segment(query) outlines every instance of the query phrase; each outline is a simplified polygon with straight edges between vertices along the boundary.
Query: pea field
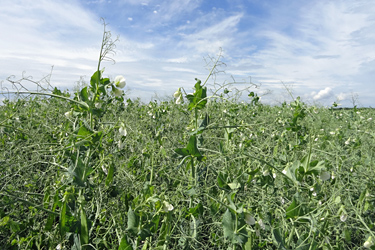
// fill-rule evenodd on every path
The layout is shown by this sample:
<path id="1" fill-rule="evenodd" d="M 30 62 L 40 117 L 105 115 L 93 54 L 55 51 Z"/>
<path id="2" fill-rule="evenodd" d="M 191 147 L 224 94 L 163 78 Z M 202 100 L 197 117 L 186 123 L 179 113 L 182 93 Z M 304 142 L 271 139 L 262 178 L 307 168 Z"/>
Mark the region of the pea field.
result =
<path id="1" fill-rule="evenodd" d="M 86 85 L 72 93 L 55 88 L 36 91 L 25 91 L 21 88 L 0 106 L 0 249 L 108 249 L 129 250 L 144 249 L 293 249 L 304 250 L 375 249 L 375 123 L 375 110 L 367 108 L 338 109 L 334 107 L 319 107 L 306 105 L 299 97 L 276 106 L 262 104 L 255 90 L 243 91 L 248 100 L 240 101 L 230 85 L 215 89 L 207 88 L 213 72 L 205 79 L 194 79 L 190 88 L 181 88 L 167 101 L 152 101 L 147 103 L 127 97 L 121 89 L 125 87 L 125 78 L 120 76 L 111 81 L 100 66 L 114 47 L 109 32 L 105 31 L 97 70 Z"/>

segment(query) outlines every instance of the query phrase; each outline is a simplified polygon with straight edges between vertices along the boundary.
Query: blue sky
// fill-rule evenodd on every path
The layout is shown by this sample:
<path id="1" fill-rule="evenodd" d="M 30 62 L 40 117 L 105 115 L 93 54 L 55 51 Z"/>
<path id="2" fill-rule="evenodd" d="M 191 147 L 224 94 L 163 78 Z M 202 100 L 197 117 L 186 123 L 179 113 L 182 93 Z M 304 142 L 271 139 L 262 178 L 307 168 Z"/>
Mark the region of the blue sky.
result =
<path id="1" fill-rule="evenodd" d="M 6 78 L 12 74 L 17 79 L 22 77 L 22 72 L 36 80 L 49 74 L 53 65 L 51 84 L 62 89 L 73 88 L 82 75 L 87 82 L 96 69 L 103 29 L 101 17 L 105 20 L 114 38 L 119 35 L 115 56 L 116 64 L 104 63 L 105 74 L 112 78 L 122 73 L 127 80 L 127 89 L 129 97 L 140 97 L 147 102 L 156 94 L 160 97 L 171 96 L 180 86 L 190 91 L 195 82 L 194 78 L 205 79 L 208 73 L 205 59 L 216 56 L 222 47 L 225 74 L 219 74 L 215 80 L 219 84 L 234 81 L 251 81 L 262 86 L 254 91 L 261 95 L 264 103 L 276 104 L 291 100 L 286 87 L 297 97 L 308 103 L 329 106 L 335 101 L 345 106 L 353 106 L 353 101 L 360 106 L 375 106 L 375 3 L 371 0 L 216 0 L 92 0 L 39 0 L 35 1 L 21 0 L 2 0 L 0 4 L 0 27 L 2 31 L 0 42 L 0 78 L 3 87 L 7 85 Z M 245 85 L 234 85 L 239 89 Z M 208 83 L 213 84 L 214 78 Z"/>

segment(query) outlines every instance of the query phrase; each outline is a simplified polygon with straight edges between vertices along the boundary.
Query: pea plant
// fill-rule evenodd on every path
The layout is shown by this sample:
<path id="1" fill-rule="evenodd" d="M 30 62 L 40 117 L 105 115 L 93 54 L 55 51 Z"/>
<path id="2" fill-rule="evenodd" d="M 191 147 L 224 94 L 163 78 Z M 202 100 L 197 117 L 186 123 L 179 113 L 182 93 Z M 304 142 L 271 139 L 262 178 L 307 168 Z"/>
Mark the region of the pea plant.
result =
<path id="1" fill-rule="evenodd" d="M 236 82 L 216 83 L 216 74 L 221 73 L 222 55 L 211 59 L 210 70 L 205 81 L 195 79 L 191 93 L 181 86 L 168 100 L 144 103 L 139 99 L 126 98 L 124 90 L 127 84 L 124 76 L 106 77 L 102 64 L 115 53 L 115 42 L 105 25 L 97 68 L 87 83 L 83 82 L 72 94 L 53 87 L 48 76 L 39 81 L 23 76 L 21 80 L 8 78 L 9 85 L 1 84 L 2 103 L 0 111 L 0 245 L 5 249 L 117 249 L 121 250 L 152 249 L 294 249 L 302 250 L 375 249 L 374 218 L 374 132 L 373 109 L 357 108 L 343 109 L 308 106 L 299 97 L 279 106 L 272 106 L 262 103 L 261 94 L 254 90 L 257 86 L 249 82 L 244 89 L 237 89 Z M 37 87 L 31 92 L 29 84 Z"/>

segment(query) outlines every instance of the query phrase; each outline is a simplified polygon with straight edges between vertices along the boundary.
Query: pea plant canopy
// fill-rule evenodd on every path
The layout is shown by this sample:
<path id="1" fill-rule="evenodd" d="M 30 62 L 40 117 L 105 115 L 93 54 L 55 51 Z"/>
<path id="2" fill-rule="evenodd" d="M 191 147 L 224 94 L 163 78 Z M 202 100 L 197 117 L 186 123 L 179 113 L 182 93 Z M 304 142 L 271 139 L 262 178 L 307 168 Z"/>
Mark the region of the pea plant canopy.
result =
<path id="1" fill-rule="evenodd" d="M 283 249 L 311 250 L 316 249 L 375 249 L 375 209 L 374 133 L 373 109 L 357 109 L 340 110 L 306 105 L 299 97 L 279 106 L 261 104 L 260 96 L 251 89 L 258 87 L 250 83 L 240 91 L 231 83 L 209 83 L 219 71 L 221 55 L 210 59 L 211 69 L 205 81 L 195 79 L 192 93 L 187 94 L 184 88 L 180 87 L 169 101 L 152 101 L 146 104 L 137 99 L 127 99 L 124 90 L 127 81 L 121 74 L 113 80 L 105 76 L 100 64 L 115 52 L 115 43 L 105 25 L 97 69 L 87 83 L 79 87 L 73 95 L 52 87 L 47 78 L 47 86 L 24 76 L 21 80 L 7 79 L 16 91 L 12 92 L 2 85 L 3 104 L 0 109 L 0 244 L 2 249 L 116 249 L 120 250 L 151 249 Z M 25 81 L 35 84 L 37 91 L 30 91 L 24 86 Z M 240 102 L 243 92 L 249 100 Z"/>

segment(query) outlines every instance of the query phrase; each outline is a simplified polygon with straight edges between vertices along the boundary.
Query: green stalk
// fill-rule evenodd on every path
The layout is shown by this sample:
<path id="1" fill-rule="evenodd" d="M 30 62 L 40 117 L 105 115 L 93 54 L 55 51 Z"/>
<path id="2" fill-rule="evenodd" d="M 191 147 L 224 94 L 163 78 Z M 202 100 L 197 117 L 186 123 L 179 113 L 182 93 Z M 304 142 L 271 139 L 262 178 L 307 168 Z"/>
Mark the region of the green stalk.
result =
<path id="1" fill-rule="evenodd" d="M 211 69 L 211 70 L 202 86 L 204 86 L 207 82 L 212 74 L 217 65 L 218 62 L 221 57 L 221 51 L 215 62 L 212 68 Z"/>
<path id="2" fill-rule="evenodd" d="M 87 109 L 89 109 L 89 105 L 86 103 L 81 101 L 77 101 L 66 97 L 49 93 L 38 92 L 28 91 L 26 92 L 11 92 L 9 93 L 24 94 L 29 94 L 42 95 L 54 97 L 70 101 L 80 105 L 86 108 Z"/>
<path id="3" fill-rule="evenodd" d="M 153 177 L 153 173 L 154 169 L 153 166 L 153 156 L 151 156 L 151 170 L 150 183 L 148 184 L 152 185 Z"/>
<path id="4" fill-rule="evenodd" d="M 35 208 L 46 212 L 51 214 L 58 215 L 60 214 L 55 212 L 44 208 L 43 205 L 38 205 L 31 202 L 18 197 L 11 194 L 6 190 L 4 191 L 8 193 L 9 194 L 0 193 L 0 195 L 2 195 L 10 197 L 22 202 L 23 203 L 30 206 Z"/>
<path id="5" fill-rule="evenodd" d="M 196 172 L 194 163 L 194 159 L 195 158 L 191 157 L 191 168 L 192 178 L 194 182 L 194 185 L 196 185 Z"/>

